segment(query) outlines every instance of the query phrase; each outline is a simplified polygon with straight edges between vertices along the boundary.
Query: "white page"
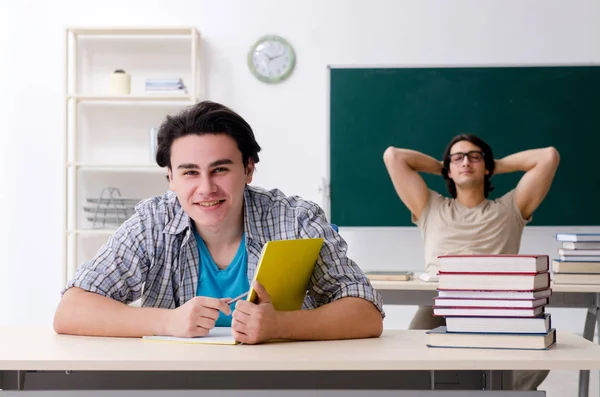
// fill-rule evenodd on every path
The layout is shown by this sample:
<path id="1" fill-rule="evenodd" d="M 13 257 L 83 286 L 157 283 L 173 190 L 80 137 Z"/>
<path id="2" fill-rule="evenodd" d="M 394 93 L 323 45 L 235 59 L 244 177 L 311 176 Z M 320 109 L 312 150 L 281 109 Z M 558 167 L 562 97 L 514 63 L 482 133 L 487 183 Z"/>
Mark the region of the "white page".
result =
<path id="1" fill-rule="evenodd" d="M 153 341 L 161 341 L 182 343 L 197 344 L 234 344 L 236 343 L 232 336 L 230 327 L 215 327 L 210 331 L 208 336 L 202 337 L 196 337 L 188 338 L 168 336 L 144 336 L 143 339 Z"/>

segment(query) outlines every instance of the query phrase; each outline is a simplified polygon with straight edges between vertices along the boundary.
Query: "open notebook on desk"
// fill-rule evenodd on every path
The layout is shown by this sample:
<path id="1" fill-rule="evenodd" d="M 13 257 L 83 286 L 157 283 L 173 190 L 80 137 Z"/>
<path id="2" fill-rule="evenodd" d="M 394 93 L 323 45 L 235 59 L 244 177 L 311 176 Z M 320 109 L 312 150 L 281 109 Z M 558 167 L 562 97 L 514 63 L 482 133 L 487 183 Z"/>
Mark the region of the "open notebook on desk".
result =
<path id="1" fill-rule="evenodd" d="M 170 342 L 194 344 L 210 344 L 233 345 L 237 344 L 232 335 L 230 327 L 215 327 L 210 332 L 208 336 L 202 337 L 196 337 L 190 338 L 166 336 L 144 336 L 143 340 Z"/>
<path id="2" fill-rule="evenodd" d="M 308 285 L 323 242 L 323 238 L 310 238 L 306 239 L 280 240 L 267 242 L 264 246 L 261 255 L 253 280 L 258 281 L 268 292 L 275 310 L 282 311 L 300 310 L 307 292 Z M 231 328 L 227 327 L 213 328 L 207 337 L 183 338 L 164 336 L 144 336 L 143 340 L 201 344 L 237 344 L 231 334 Z M 246 301 L 254 302 L 257 298 L 256 293 L 251 286 Z"/>

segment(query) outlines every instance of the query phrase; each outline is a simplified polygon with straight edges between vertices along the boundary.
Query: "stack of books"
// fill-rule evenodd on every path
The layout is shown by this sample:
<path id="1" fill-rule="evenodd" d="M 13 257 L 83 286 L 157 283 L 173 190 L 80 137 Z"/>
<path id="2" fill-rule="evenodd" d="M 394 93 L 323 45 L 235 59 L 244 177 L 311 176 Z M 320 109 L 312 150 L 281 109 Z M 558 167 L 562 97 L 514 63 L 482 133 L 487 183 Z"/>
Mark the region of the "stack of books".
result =
<path id="1" fill-rule="evenodd" d="M 188 92 L 181 78 L 167 78 L 163 79 L 145 79 L 145 92 L 148 93 L 171 94 L 184 94 Z"/>
<path id="2" fill-rule="evenodd" d="M 553 279 L 555 284 L 600 284 L 600 234 L 557 233 L 556 236 L 557 241 L 561 242 L 561 246 L 558 250 L 558 258 L 552 260 L 552 267 Z"/>
<path id="3" fill-rule="evenodd" d="M 427 332 L 429 347 L 493 348 L 498 349 L 549 349 L 556 343 L 556 331 L 551 326 L 551 316 L 544 311 L 551 294 L 549 266 L 549 257 L 545 255 L 450 255 L 438 257 L 440 265 L 438 293 L 434 306 L 434 315 L 446 317 L 446 325 Z"/>

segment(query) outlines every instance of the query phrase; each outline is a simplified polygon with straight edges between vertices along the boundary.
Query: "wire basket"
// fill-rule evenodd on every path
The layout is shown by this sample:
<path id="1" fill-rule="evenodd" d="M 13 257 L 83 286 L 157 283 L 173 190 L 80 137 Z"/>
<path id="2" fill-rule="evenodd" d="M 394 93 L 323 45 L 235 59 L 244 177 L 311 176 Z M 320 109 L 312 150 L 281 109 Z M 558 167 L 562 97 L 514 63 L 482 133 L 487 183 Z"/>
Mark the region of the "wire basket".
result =
<path id="1" fill-rule="evenodd" d="M 137 198 L 127 198 L 122 196 L 118 188 L 106 186 L 102 188 L 100 196 L 92 198 L 86 198 L 86 202 L 93 205 L 87 205 L 83 207 L 84 212 L 88 221 L 92 222 L 92 228 L 94 229 L 118 227 L 126 220 L 135 213 L 135 205 L 141 200 Z"/>

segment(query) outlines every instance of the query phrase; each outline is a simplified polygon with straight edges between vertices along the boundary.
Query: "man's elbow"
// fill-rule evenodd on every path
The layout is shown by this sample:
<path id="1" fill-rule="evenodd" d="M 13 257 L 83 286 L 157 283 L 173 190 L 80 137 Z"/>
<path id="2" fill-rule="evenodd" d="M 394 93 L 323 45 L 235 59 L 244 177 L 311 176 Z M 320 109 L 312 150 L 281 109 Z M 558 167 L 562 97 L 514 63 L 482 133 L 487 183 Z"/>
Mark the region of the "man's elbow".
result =
<path id="1" fill-rule="evenodd" d="M 363 317 L 364 324 L 368 325 L 367 326 L 366 333 L 365 337 L 378 337 L 382 335 L 383 331 L 383 317 L 380 311 L 369 301 L 370 305 L 367 315 Z"/>
<path id="2" fill-rule="evenodd" d="M 64 307 L 63 302 L 61 301 L 55 313 L 53 321 L 53 327 L 54 331 L 58 334 L 69 334 L 70 328 L 68 319 L 69 317 L 65 311 L 68 311 Z"/>
<path id="3" fill-rule="evenodd" d="M 404 157 L 403 149 L 398 148 L 391 146 L 384 151 L 383 158 L 385 164 L 389 167 L 395 164 Z"/>
<path id="4" fill-rule="evenodd" d="M 557 168 L 559 164 L 560 160 L 560 155 L 557 149 L 556 148 L 551 146 L 552 147 L 547 147 L 545 150 L 545 158 L 546 160 L 552 167 Z"/>
<path id="5" fill-rule="evenodd" d="M 64 293 L 56 310 L 53 321 L 53 327 L 55 332 L 59 334 L 75 334 L 75 320 L 77 316 L 74 313 L 73 304 L 78 300 L 80 291 L 78 288 L 71 288 Z"/>
<path id="6" fill-rule="evenodd" d="M 393 162 L 394 159 L 396 155 L 397 149 L 394 147 L 390 146 L 384 151 L 383 158 L 385 164 L 389 164 L 389 163 Z"/>

